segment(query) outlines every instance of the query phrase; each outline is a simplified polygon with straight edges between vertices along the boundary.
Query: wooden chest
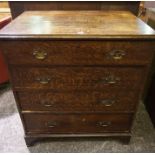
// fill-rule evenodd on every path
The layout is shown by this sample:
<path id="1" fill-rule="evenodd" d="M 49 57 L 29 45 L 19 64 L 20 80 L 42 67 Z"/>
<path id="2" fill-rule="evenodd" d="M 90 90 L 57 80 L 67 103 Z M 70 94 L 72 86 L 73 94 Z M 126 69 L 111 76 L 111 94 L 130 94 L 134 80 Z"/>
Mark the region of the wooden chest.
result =
<path id="1" fill-rule="evenodd" d="M 139 101 L 143 92 L 150 70 L 155 50 L 155 32 L 148 26 L 129 12 L 125 11 L 50 11 L 31 11 L 24 13 L 3 29 L 0 33 L 0 48 L 2 48 L 10 73 L 11 83 L 25 131 L 25 138 L 27 145 L 31 145 L 36 139 L 50 137 L 77 137 L 81 136 L 110 137 L 118 137 L 130 140 L 132 126 Z"/>

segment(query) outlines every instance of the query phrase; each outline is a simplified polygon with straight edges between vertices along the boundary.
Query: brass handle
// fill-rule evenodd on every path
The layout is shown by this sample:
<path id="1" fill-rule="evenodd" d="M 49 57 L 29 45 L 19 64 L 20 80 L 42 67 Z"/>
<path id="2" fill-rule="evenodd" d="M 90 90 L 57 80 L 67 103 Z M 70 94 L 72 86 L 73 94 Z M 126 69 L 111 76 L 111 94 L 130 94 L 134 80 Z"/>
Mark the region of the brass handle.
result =
<path id="1" fill-rule="evenodd" d="M 57 123 L 55 122 L 46 122 L 45 125 L 49 128 L 53 128 L 57 126 Z"/>
<path id="2" fill-rule="evenodd" d="M 47 55 L 47 53 L 43 51 L 34 51 L 33 54 L 34 55 L 36 59 L 41 60 L 45 59 Z"/>
<path id="3" fill-rule="evenodd" d="M 37 77 L 36 80 L 37 81 L 41 84 L 48 84 L 51 80 L 51 78 L 47 77 Z"/>
<path id="4" fill-rule="evenodd" d="M 109 76 L 99 79 L 98 82 L 101 82 L 105 84 L 114 84 L 120 81 L 120 78 L 118 77 L 112 76 L 114 75 L 109 75 Z"/>
<path id="5" fill-rule="evenodd" d="M 110 57 L 111 57 L 115 60 L 121 60 L 123 57 L 124 56 L 127 54 L 123 51 L 121 50 L 114 50 L 109 53 Z"/>
<path id="6" fill-rule="evenodd" d="M 99 103 L 103 105 L 108 107 L 111 106 L 113 106 L 111 105 L 115 103 L 115 100 L 109 99 L 103 99 L 105 100 L 101 100 Z"/>
<path id="7" fill-rule="evenodd" d="M 40 102 L 42 103 L 41 104 L 45 107 L 51 107 L 55 104 L 54 103 L 53 101 L 48 101 L 44 100 Z"/>
<path id="8" fill-rule="evenodd" d="M 101 127 L 106 127 L 111 125 L 111 122 L 109 121 L 100 121 L 102 122 L 98 122 L 97 125 L 99 125 Z"/>

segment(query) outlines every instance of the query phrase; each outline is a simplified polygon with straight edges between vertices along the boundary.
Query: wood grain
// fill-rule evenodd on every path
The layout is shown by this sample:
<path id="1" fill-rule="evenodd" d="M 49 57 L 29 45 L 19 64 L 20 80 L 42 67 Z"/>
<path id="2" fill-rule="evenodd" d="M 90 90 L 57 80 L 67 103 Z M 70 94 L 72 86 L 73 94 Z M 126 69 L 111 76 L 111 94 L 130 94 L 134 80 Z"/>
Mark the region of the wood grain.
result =
<path id="1" fill-rule="evenodd" d="M 130 112 L 134 112 L 135 110 L 135 104 L 138 100 L 138 91 L 129 91 L 121 92 L 104 90 L 100 92 L 98 91 L 82 91 L 68 92 L 46 91 L 37 91 L 19 92 L 17 93 L 18 99 L 20 103 L 22 111 L 22 113 L 33 112 L 38 112 L 43 111 L 41 112 L 62 113 L 69 113 L 90 112 L 95 112 L 110 113 L 108 112 L 114 113 L 118 112 L 121 113 Z"/>
<path id="2" fill-rule="evenodd" d="M 71 67 L 63 68 L 65 67 L 51 68 L 27 68 L 17 67 L 11 70 L 11 72 L 13 81 L 12 81 L 15 89 L 18 90 L 45 90 L 62 90 L 66 91 L 77 90 L 101 90 L 99 91 L 108 90 L 139 90 L 139 87 L 142 79 L 143 73 L 143 68 L 133 68 L 131 67 L 121 68 L 105 67 L 107 68 L 101 67 L 93 67 L 95 68 L 87 67 Z M 43 79 L 43 80 L 49 78 L 50 80 L 47 84 L 43 84 L 38 81 L 38 78 Z M 113 81 L 115 82 L 110 82 L 108 81 Z M 128 75 L 132 75 L 133 76 L 128 76 Z"/>
<path id="3" fill-rule="evenodd" d="M 0 37 L 3 38 L 13 39 L 22 38 L 37 38 L 35 39 L 42 38 L 107 38 L 107 36 L 113 36 L 113 38 L 117 38 L 119 36 L 123 36 L 125 37 L 132 36 L 147 37 L 145 38 L 151 37 L 155 38 L 155 31 L 150 27 L 131 13 L 127 11 L 112 11 L 108 12 L 102 11 L 42 11 L 44 12 L 36 11 L 29 11 L 25 12 L 1 31 L 0 32 Z"/>
<path id="4" fill-rule="evenodd" d="M 65 65 L 72 65 L 76 66 L 83 65 L 120 65 L 124 66 L 125 65 L 144 65 L 150 63 L 153 58 L 153 51 L 155 51 L 154 46 L 154 41 L 120 41 L 76 41 L 33 41 L 0 41 L 0 46 L 6 54 L 5 54 L 7 58 L 7 62 L 12 65 L 25 65 L 29 66 L 34 65 L 41 66 L 58 65 L 56 66 Z M 33 55 L 34 51 L 47 53 L 43 60 L 39 60 Z M 116 61 L 115 56 L 118 50 L 124 53 L 121 59 L 117 60 Z M 11 50 L 15 47 L 15 50 Z M 114 53 L 114 55 L 111 54 Z"/>
<path id="5" fill-rule="evenodd" d="M 43 114 L 24 114 L 24 118 L 26 123 L 26 129 L 28 133 L 48 133 L 70 133 L 74 134 L 74 133 L 78 134 L 79 133 L 91 133 L 118 132 L 128 132 L 130 131 L 130 127 L 132 116 L 132 115 L 127 114 L 121 115 L 123 114 L 118 115 L 108 114 L 84 114 L 80 115 L 76 114 L 64 115 L 59 114 L 55 115 Z M 101 127 L 100 122 L 103 122 L 109 125 L 102 126 Z M 52 125 L 51 126 L 51 127 L 48 126 Z"/>
<path id="6" fill-rule="evenodd" d="M 36 1 L 24 1 L 20 2 L 16 1 L 11 1 L 9 2 L 10 6 L 13 19 L 14 18 L 15 18 L 21 14 L 22 12 L 30 10 L 48 11 L 57 10 L 99 10 L 110 11 L 114 10 L 121 11 L 119 10 L 126 11 L 131 11 L 133 14 L 138 15 L 139 7 L 140 2 L 138 1 L 116 1 L 77 1 L 59 1 L 49 1 L 51 2 L 45 1 L 47 2 L 40 1 L 34 2 Z"/>

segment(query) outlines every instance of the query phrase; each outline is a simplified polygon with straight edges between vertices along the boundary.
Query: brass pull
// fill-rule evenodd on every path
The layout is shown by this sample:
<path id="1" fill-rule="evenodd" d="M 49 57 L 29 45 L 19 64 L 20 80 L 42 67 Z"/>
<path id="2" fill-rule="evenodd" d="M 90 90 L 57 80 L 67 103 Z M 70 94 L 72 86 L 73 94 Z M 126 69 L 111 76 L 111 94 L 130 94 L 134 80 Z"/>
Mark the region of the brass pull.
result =
<path id="1" fill-rule="evenodd" d="M 45 107 L 52 107 L 54 104 L 53 100 L 52 102 L 50 101 L 48 101 L 50 102 L 46 101 L 41 101 L 41 104 Z"/>
<path id="2" fill-rule="evenodd" d="M 112 106 L 113 103 L 114 105 L 115 101 L 116 100 L 108 99 L 103 99 L 105 100 L 101 100 L 99 103 L 107 107 Z"/>
<path id="3" fill-rule="evenodd" d="M 127 54 L 123 51 L 121 50 L 114 50 L 109 53 L 110 57 L 111 57 L 115 60 L 121 60 L 123 57 L 124 56 Z"/>
<path id="4" fill-rule="evenodd" d="M 34 55 L 36 59 L 41 60 L 45 59 L 47 55 L 47 53 L 43 51 L 34 51 L 33 54 Z"/>
<path id="5" fill-rule="evenodd" d="M 37 81 L 41 84 L 48 84 L 51 80 L 51 78 L 47 77 L 39 77 L 35 79 L 37 80 L 35 81 Z"/>
<path id="6" fill-rule="evenodd" d="M 109 121 L 100 121 L 102 122 L 98 122 L 97 125 L 99 125 L 101 127 L 106 127 L 111 125 L 111 122 Z"/>
<path id="7" fill-rule="evenodd" d="M 120 78 L 118 77 L 112 76 L 114 75 L 109 75 L 109 76 L 102 78 L 99 80 L 97 81 L 100 82 L 101 82 L 105 84 L 114 84 L 120 81 Z"/>
<path id="8" fill-rule="evenodd" d="M 57 126 L 57 123 L 55 122 L 46 122 L 45 125 L 49 128 L 53 128 Z"/>

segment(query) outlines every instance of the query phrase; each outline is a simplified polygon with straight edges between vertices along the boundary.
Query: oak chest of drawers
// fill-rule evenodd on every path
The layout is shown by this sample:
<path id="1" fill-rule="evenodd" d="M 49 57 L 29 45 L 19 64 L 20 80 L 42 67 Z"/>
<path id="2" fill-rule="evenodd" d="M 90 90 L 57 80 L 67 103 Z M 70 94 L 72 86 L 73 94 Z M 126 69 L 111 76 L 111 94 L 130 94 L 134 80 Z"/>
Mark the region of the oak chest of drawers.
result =
<path id="1" fill-rule="evenodd" d="M 108 12 L 100 11 L 48 11 L 42 12 L 37 11 L 33 12 L 25 12 L 3 29 L 0 33 L 0 48 L 2 48 L 10 73 L 11 83 L 25 131 L 25 138 L 27 145 L 31 145 L 36 139 L 50 137 L 77 137 L 81 136 L 108 137 L 120 137 L 129 140 L 131 135 L 131 131 L 138 104 L 143 92 L 150 70 L 155 50 L 155 32 L 148 26 L 129 12 L 125 11 L 112 11 Z"/>

